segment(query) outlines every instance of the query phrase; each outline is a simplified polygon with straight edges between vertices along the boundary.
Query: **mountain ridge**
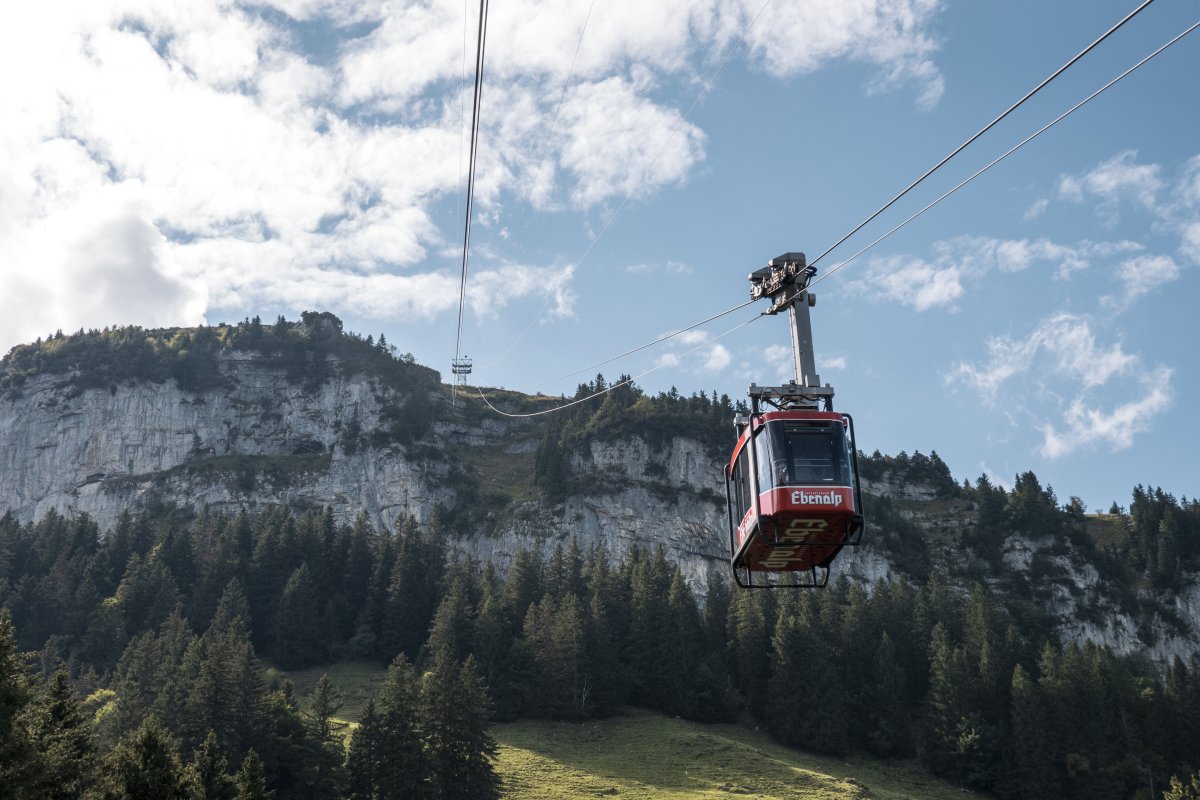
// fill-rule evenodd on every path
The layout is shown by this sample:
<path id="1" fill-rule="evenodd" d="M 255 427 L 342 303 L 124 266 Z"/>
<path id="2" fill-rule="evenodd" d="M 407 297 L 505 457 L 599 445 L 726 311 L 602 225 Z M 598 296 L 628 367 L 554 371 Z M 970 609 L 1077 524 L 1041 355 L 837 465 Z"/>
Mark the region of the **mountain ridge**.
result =
<path id="1" fill-rule="evenodd" d="M 396 531 L 409 517 L 423 524 L 435 513 L 446 514 L 462 550 L 504 568 L 520 548 L 548 551 L 571 538 L 623 561 L 633 548 L 662 546 L 696 590 L 727 569 L 722 438 L 732 445 L 730 398 L 665 393 L 653 398 L 628 384 L 545 420 L 498 418 L 469 396 L 450 407 L 439 375 L 386 344 L 348 334 L 332 314 L 308 312 L 298 321 L 153 331 L 131 328 L 85 332 L 14 348 L 0 363 L 0 508 L 25 524 L 50 512 L 89 514 L 106 530 L 123 514 L 171 505 L 231 512 L 282 505 L 298 512 L 329 506 L 337 520 L 348 523 L 364 510 L 377 525 Z M 1067 510 L 1027 472 L 1009 492 L 986 483 L 959 485 L 936 455 L 875 455 L 861 459 L 870 522 L 865 544 L 840 556 L 833 571 L 869 586 L 884 580 L 926 578 L 930 570 L 944 572 L 960 586 L 983 582 L 1050 616 L 1064 640 L 1100 642 L 1120 653 L 1144 653 L 1161 663 L 1200 651 L 1200 593 L 1190 555 L 1162 569 L 1165 535 L 1155 531 L 1154 569 L 1127 569 L 1105 536 L 1130 552 L 1148 513 L 1099 517 Z M 1174 548 L 1194 556 L 1196 505 L 1169 499 L 1159 517 L 1184 520 Z M 490 402 L 518 411 L 543 408 L 562 400 L 491 389 Z M 599 377 L 580 386 L 576 399 L 610 387 Z"/>

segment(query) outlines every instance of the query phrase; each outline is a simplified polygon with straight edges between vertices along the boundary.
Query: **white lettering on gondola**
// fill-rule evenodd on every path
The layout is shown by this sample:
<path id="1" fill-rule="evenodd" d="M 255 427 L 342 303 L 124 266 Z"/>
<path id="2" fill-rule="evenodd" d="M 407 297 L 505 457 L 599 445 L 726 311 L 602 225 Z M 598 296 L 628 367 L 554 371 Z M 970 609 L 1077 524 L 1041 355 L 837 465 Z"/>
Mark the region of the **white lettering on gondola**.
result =
<path id="1" fill-rule="evenodd" d="M 843 502 L 843 497 L 840 491 L 832 490 L 820 492 L 816 492 L 801 490 L 792 491 L 791 498 L 792 505 L 841 505 Z"/>

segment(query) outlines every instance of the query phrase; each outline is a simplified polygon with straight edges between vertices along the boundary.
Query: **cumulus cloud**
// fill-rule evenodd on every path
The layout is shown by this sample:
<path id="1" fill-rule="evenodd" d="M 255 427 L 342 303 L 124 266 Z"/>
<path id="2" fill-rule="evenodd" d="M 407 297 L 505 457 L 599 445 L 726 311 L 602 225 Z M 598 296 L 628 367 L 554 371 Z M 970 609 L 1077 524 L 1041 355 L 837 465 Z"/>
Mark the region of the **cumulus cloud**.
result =
<path id="1" fill-rule="evenodd" d="M 626 272 L 632 274 L 647 274 L 652 273 L 679 274 L 692 274 L 694 270 L 692 266 L 683 262 L 669 260 L 665 262 L 648 264 L 649 263 L 643 263 L 628 265 L 624 268 Z"/>
<path id="2" fill-rule="evenodd" d="M 999 388 L 1008 380 L 1031 370 L 1039 356 L 1045 357 L 1053 372 L 1078 382 L 1087 388 L 1098 386 L 1131 368 L 1137 360 L 1134 356 L 1125 353 L 1119 343 L 1106 347 L 1098 345 L 1090 323 L 1086 318 L 1065 313 L 1057 313 L 1041 321 L 1026 338 L 994 337 L 987 342 L 988 360 L 982 367 L 962 362 L 945 378 L 947 383 L 961 382 L 976 389 L 989 401 L 994 399 Z"/>
<path id="3" fill-rule="evenodd" d="M 1144 393 L 1138 399 L 1123 403 L 1108 411 L 1090 405 L 1082 397 L 1073 400 L 1064 415 L 1064 429 L 1048 423 L 1042 426 L 1043 442 L 1039 451 L 1046 457 L 1052 459 L 1061 457 L 1079 448 L 1094 444 L 1105 444 L 1114 452 L 1126 449 L 1132 446 L 1135 435 L 1149 430 L 1153 425 L 1156 415 L 1168 408 L 1172 402 L 1171 378 L 1174 371 L 1164 365 L 1158 367 L 1141 376 L 1139 383 Z"/>
<path id="4" fill-rule="evenodd" d="M 820 370 L 843 370 L 847 368 L 848 361 L 845 355 L 831 355 L 817 358 L 817 365 Z"/>
<path id="5" fill-rule="evenodd" d="M 1137 151 L 1130 150 L 1121 153 L 1098 165 L 1087 173 L 1078 176 L 1066 175 L 1060 177 L 1058 193 L 1061 198 L 1077 202 L 1092 199 L 1099 201 L 1098 210 L 1111 222 L 1116 222 L 1119 200 L 1127 197 L 1148 210 L 1153 210 L 1157 207 L 1159 193 L 1164 184 L 1160 176 L 1161 170 L 1158 165 L 1136 163 Z"/>
<path id="6" fill-rule="evenodd" d="M 46 324 L 69 330 L 131 324 L 153 327 L 182 323 L 202 324 L 206 300 L 203 287 L 181 279 L 173 267 L 165 239 L 153 225 L 136 199 L 118 187 L 83 195 L 44 218 L 40 227 L 8 233 L 0 244 L 0 296 L 6 298 L 5 314 L 0 319 L 0 340 L 12 344 L 54 332 Z M 34 271 L 14 267 L 25 253 L 33 254 Z"/>
<path id="7" fill-rule="evenodd" d="M 672 341 L 671 346 L 674 350 L 660 355 L 655 362 L 656 367 L 674 367 L 691 364 L 701 371 L 709 373 L 717 373 L 726 369 L 733 362 L 732 354 L 724 344 L 718 342 L 705 346 L 715 335 L 698 329 L 678 335 Z"/>
<path id="8" fill-rule="evenodd" d="M 1176 280 L 1180 274 L 1180 268 L 1170 256 L 1155 256 L 1145 255 L 1127 261 L 1116 271 L 1115 276 L 1124 291 L 1117 295 L 1106 295 L 1101 300 L 1103 305 L 1122 311 L 1129 307 L 1136 299 L 1162 285 Z"/>
<path id="9" fill-rule="evenodd" d="M 0 284 L 22 309 L 0 324 L 0 347 L 59 325 L 70 329 L 104 320 L 191 324 L 210 307 L 246 308 L 265 300 L 340 308 L 368 315 L 448 313 L 445 287 L 454 266 L 441 254 L 456 237 L 432 213 L 436 204 L 461 190 L 463 42 L 474 34 L 461 3 L 444 0 L 398 5 L 380 0 L 247 0 L 146 3 L 139 0 L 79 0 L 62 4 L 14 6 L 0 32 L 0 70 L 19 77 L 0 89 L 0 237 L 5 251 Z M 920 104 L 935 103 L 942 89 L 929 25 L 939 9 L 935 0 L 827 0 L 764 6 L 757 0 L 672 0 L 651 4 L 614 0 L 591 20 L 562 109 L 557 105 L 588 5 L 584 0 L 519 0 L 493 7 L 477 200 L 484 224 L 495 224 L 506 201 L 585 211 L 683 183 L 705 156 L 705 133 L 684 117 L 688 103 L 743 33 L 749 66 L 783 78 L 813 71 L 838 58 L 870 67 L 873 89 L 915 88 Z M 570 313 L 569 272 L 538 265 L 513 266 L 497 258 L 481 266 L 471 305 L 485 314 L 522 294 L 551 296 L 557 314 Z M 49 236 L 83 207 L 112 194 L 121 198 L 68 236 Z M 61 287 L 85 278 L 115 290 L 78 294 Z M 777 47 L 780 35 L 804 47 Z"/>
<path id="10" fill-rule="evenodd" d="M 1059 422 L 1045 421 L 1038 425 L 1043 437 L 1041 453 L 1048 458 L 1057 458 L 1087 445 L 1106 444 L 1114 451 L 1129 447 L 1135 435 L 1150 429 L 1154 416 L 1172 403 L 1171 369 L 1163 364 L 1145 368 L 1137 356 L 1124 352 L 1120 343 L 1099 344 L 1088 318 L 1059 312 L 1041 321 L 1026 338 L 995 337 L 987 342 L 988 357 L 984 365 L 961 363 L 944 378 L 947 385 L 962 384 L 977 390 L 988 404 L 995 402 L 1002 387 L 1011 380 L 1020 378 L 1019 394 L 1036 393 L 1043 396 L 1071 395 L 1064 408 L 1058 409 Z M 1124 389 L 1133 383 L 1139 387 L 1134 398 L 1120 402 Z M 1115 387 L 1107 386 L 1116 377 L 1126 378 Z M 1106 386 L 1101 399 L 1096 398 L 1098 388 Z M 1105 403 L 1116 403 L 1106 410 Z M 1053 384 L 1055 392 L 1046 391 Z"/>
<path id="11" fill-rule="evenodd" d="M 792 349 L 786 346 L 776 344 L 765 347 L 762 353 L 762 361 L 778 379 L 781 384 L 794 379 L 795 375 L 794 359 Z"/>
<path id="12" fill-rule="evenodd" d="M 1041 198 L 1033 203 L 1026 211 L 1024 215 L 1025 221 L 1030 221 L 1043 215 L 1048 207 L 1050 201 L 1045 198 Z"/>
<path id="13" fill-rule="evenodd" d="M 1096 242 L 1084 240 L 1074 245 L 1063 245 L 1043 238 L 1014 240 L 972 236 L 962 236 L 934 243 L 932 260 L 903 255 L 872 259 L 867 265 L 863 279 L 846 284 L 850 290 L 878 300 L 900 303 L 921 312 L 939 307 L 953 312 L 970 287 L 992 272 L 1016 273 L 1044 264 L 1054 266 L 1056 278 L 1066 279 L 1076 272 L 1087 269 L 1094 263 L 1141 250 L 1143 245 L 1130 241 Z"/>

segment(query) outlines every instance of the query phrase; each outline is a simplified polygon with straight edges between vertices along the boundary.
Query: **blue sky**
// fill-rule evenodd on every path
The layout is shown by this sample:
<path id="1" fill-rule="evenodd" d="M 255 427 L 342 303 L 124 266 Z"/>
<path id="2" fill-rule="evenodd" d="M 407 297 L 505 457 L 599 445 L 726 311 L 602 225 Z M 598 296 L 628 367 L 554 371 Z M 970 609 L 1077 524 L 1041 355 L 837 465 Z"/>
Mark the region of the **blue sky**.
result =
<path id="1" fill-rule="evenodd" d="M 512 0 L 492 4 L 464 345 L 481 384 L 566 395 L 598 370 L 566 375 L 735 305 L 748 297 L 747 273 L 786 250 L 817 254 L 1131 10 L 1134 2 L 942 3 L 935 0 L 699 0 Z M 274 0 L 214 3 L 97 0 L 21 7 L 0 34 L 0 236 L 0 350 L 49 332 L 115 324 L 178 325 L 331 309 L 353 330 L 379 335 L 447 375 L 456 333 L 466 145 L 462 75 L 473 67 L 473 4 Z M 820 283 L 813 328 L 821 376 L 838 388 L 838 407 L 855 414 L 861 447 L 888 453 L 936 450 L 960 479 L 986 473 L 1005 484 L 1024 469 L 1100 510 L 1141 482 L 1193 497 L 1200 491 L 1200 426 L 1191 412 L 1200 388 L 1200 326 L 1193 308 L 1200 257 L 1200 33 L 1190 36 L 893 237 Z M 818 264 L 821 274 L 1196 21 L 1194 3 L 1160 0 L 868 228 Z M 599 371 L 639 375 L 644 389 L 728 392 L 787 378 L 789 333 L 784 318 L 763 318 L 712 346 L 680 355 L 761 311 L 752 307 Z"/>

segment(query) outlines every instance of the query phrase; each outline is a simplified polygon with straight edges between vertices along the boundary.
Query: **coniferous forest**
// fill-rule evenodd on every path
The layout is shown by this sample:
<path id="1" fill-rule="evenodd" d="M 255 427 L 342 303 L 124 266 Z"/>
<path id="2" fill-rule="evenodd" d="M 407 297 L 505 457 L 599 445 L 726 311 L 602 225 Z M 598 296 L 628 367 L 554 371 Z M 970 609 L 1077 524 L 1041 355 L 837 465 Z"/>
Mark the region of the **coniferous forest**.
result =
<path id="1" fill-rule="evenodd" d="M 868 591 L 843 579 L 824 591 L 753 593 L 714 579 L 698 597 L 660 551 L 639 551 L 619 565 L 600 552 L 559 545 L 548 559 L 521 550 L 505 574 L 456 553 L 441 519 L 392 532 L 376 530 L 363 514 L 353 525 L 338 524 L 328 510 L 297 516 L 281 508 L 229 516 L 175 509 L 122 519 L 104 537 L 91 520 L 50 514 L 32 526 L 0 517 L 0 782 L 15 797 L 311 798 L 498 797 L 488 722 L 522 717 L 583 720 L 634 705 L 697 721 L 731 721 L 748 715 L 783 743 L 831 755 L 861 750 L 886 758 L 917 759 L 936 775 L 1005 798 L 1190 797 L 1200 759 L 1200 662 L 1157 665 L 1094 646 L 1057 646 L 1045 627 L 980 584 L 964 596 L 932 573 L 921 583 L 886 582 Z M 346 745 L 337 730 L 338 691 L 326 678 L 304 699 L 277 673 L 352 658 L 388 663 L 387 677 Z M 984 485 L 967 488 L 981 504 L 980 526 L 1068 525 L 1070 517 L 1030 475 L 1014 492 Z M 1138 488 L 1130 524 L 1129 552 L 1140 547 L 1136 530 L 1150 524 L 1190 542 L 1200 508 Z M 1196 556 L 1176 547 L 1177 560 Z"/>
<path id="2" fill-rule="evenodd" d="M 1158 598 L 1183 589 L 1200 569 L 1200 504 L 1138 486 L 1127 510 L 1113 503 L 1102 538 L 1091 534 L 1078 498 L 1064 504 L 1030 472 L 1017 476 L 1010 491 L 986 479 L 959 485 L 936 454 L 889 456 L 860 456 L 862 478 L 931 486 L 937 502 L 971 508 L 953 538 L 959 557 L 952 576 L 934 557 L 925 532 L 888 499 L 866 495 L 871 542 L 906 579 L 863 587 L 842 579 L 821 592 L 736 591 L 726 579 L 692 587 L 661 550 L 636 550 L 621 563 L 566 542 L 546 552 L 518 551 L 504 570 L 473 561 L 453 545 L 476 509 L 468 502 L 425 523 L 379 531 L 365 514 L 345 525 L 328 509 L 297 513 L 281 507 L 229 515 L 161 504 L 101 531 L 90 518 L 49 514 L 33 525 L 0 515 L 0 788 L 15 798 L 491 798 L 499 795 L 489 723 L 522 718 L 584 721 L 636 706 L 700 722 L 741 721 L 763 727 L 782 743 L 833 756 L 855 752 L 915 761 L 951 782 L 1003 798 L 1200 798 L 1200 659 L 1160 664 L 1090 645 L 1059 643 L 1046 584 L 1065 580 L 1054 554 L 1081 554 L 1146 640 L 1159 622 L 1184 626 Z M 17 398 L 38 375 L 59 375 L 67 395 L 129 382 L 171 380 L 197 390 L 223 382 L 220 354 L 235 349 L 256 353 L 297 380 L 320 382 L 333 370 L 368 374 L 410 398 L 383 411 L 389 427 L 368 433 L 352 425 L 338 434 L 344 450 L 419 442 L 442 411 L 431 399 L 438 376 L 380 340 L 345 334 L 333 315 L 309 313 L 300 322 L 149 331 L 126 328 L 61 336 L 14 349 L 0 364 L 0 393 Z M 579 404 L 546 424 L 534 464 L 536 490 L 552 504 L 578 490 L 567 467 L 572 452 L 589 440 L 638 435 L 652 445 L 685 434 L 719 451 L 728 446 L 730 398 L 670 392 L 651 397 L 623 379 L 601 399 Z M 283 674 L 348 660 L 371 660 L 388 675 L 348 738 L 336 720 L 343 698 L 329 679 L 301 697 Z M 1003 547 L 1011 535 L 1046 544 L 1020 572 L 1005 564 Z M 579 387 L 576 400 L 611 386 L 600 375 Z M 1075 611 L 1102 623 L 1105 608 L 1080 603 Z M 510 405 L 535 401 L 499 391 Z"/>

